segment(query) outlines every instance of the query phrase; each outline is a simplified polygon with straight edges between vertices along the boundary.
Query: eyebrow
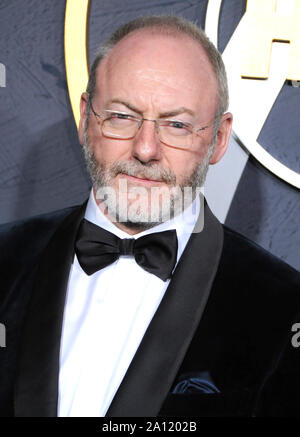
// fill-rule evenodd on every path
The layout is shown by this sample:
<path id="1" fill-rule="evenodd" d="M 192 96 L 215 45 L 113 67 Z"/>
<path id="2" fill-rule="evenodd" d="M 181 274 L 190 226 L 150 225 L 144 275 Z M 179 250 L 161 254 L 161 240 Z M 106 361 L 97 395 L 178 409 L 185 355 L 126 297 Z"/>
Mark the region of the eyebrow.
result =
<path id="1" fill-rule="evenodd" d="M 163 118 L 172 117 L 181 114 L 186 113 L 195 116 L 195 112 L 185 107 L 180 107 L 171 111 L 167 111 L 160 113 L 159 118 Z M 135 107 L 130 103 L 124 100 L 120 99 L 112 99 L 107 102 L 107 106 L 113 103 L 117 103 L 121 104 L 125 106 L 129 109 L 138 114 L 142 115 L 142 111 Z"/>

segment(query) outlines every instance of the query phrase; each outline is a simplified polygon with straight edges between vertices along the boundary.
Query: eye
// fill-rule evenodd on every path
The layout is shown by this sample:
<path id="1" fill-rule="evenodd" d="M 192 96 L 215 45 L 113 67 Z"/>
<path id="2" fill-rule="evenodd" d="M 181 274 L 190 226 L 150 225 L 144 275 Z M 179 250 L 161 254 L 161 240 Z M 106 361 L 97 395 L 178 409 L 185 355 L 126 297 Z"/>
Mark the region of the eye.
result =
<path id="1" fill-rule="evenodd" d="M 136 125 L 136 119 L 132 115 L 124 113 L 112 112 L 108 112 L 107 117 L 104 122 L 105 127 L 109 129 L 110 130 L 114 129 L 118 130 L 125 129 L 129 129 Z"/>
<path id="2" fill-rule="evenodd" d="M 110 113 L 109 118 L 115 119 L 126 120 L 132 120 L 133 118 L 130 114 L 120 113 Z"/>
<path id="3" fill-rule="evenodd" d="M 168 123 L 170 127 L 174 128 L 181 129 L 187 128 L 187 125 L 185 123 L 178 121 L 169 121 L 169 123 Z"/>
<path id="4" fill-rule="evenodd" d="M 112 112 L 110 113 L 108 113 L 107 119 L 110 123 L 119 124 L 125 124 L 135 122 L 135 117 L 132 116 L 132 115 L 124 113 Z"/>
<path id="5" fill-rule="evenodd" d="M 188 136 L 191 132 L 191 125 L 188 123 L 183 122 L 176 120 L 166 120 L 166 121 L 162 123 L 161 128 L 163 132 L 167 135 L 174 136 Z"/>

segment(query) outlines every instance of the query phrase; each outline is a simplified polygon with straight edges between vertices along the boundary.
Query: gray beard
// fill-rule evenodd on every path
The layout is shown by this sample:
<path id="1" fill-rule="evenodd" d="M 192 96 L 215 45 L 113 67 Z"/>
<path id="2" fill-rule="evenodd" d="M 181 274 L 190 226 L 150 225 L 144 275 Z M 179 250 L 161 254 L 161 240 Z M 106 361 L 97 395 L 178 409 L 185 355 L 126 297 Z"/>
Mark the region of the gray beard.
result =
<path id="1" fill-rule="evenodd" d="M 208 150 L 208 151 L 202 162 L 194 168 L 193 172 L 180 184 L 176 184 L 176 176 L 169 168 L 168 170 L 161 168 L 157 163 L 143 164 L 138 161 L 117 161 L 110 168 L 106 169 L 103 163 L 97 161 L 88 141 L 87 130 L 87 125 L 85 125 L 83 150 L 87 168 L 90 175 L 97 199 L 101 200 L 105 209 L 109 214 L 113 221 L 124 224 L 126 228 L 139 232 L 153 227 L 172 218 L 181 213 L 188 207 L 199 193 L 204 184 L 210 161 L 216 142 L 216 134 Z M 148 208 L 144 208 L 141 204 L 134 211 L 132 207 L 129 215 L 127 205 L 127 199 L 122 202 L 114 196 L 109 195 L 112 189 L 112 180 L 119 174 L 125 174 L 142 178 L 162 181 L 168 184 L 169 190 L 165 187 L 164 196 L 156 207 L 156 211 L 151 211 L 151 219 L 149 216 Z"/>

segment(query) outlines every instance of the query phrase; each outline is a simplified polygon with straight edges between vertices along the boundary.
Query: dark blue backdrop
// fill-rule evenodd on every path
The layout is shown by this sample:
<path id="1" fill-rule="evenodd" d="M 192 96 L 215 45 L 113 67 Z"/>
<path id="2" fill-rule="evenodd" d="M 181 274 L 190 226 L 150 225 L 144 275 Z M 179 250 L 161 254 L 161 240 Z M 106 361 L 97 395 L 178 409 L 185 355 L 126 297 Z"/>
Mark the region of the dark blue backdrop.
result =
<path id="1" fill-rule="evenodd" d="M 6 66 L 6 88 L 0 88 L 0 223 L 3 223 L 80 203 L 87 197 L 90 187 L 89 177 L 86 172 L 68 96 L 64 62 L 64 26 L 65 0 L 0 0 L 0 62 Z M 300 270 L 300 192 L 278 179 L 250 158 L 241 179 L 225 223 L 241 232 Z M 194 20 L 204 27 L 207 0 L 150 0 L 146 2 L 139 0 L 92 0 L 90 11 L 89 44 L 89 55 L 92 60 L 98 44 L 120 24 L 141 14 L 175 12 Z M 280 95 L 260 135 L 259 142 L 276 157 L 300 173 L 300 131 L 299 122 L 300 100 L 300 88 L 294 88 L 287 82 L 283 87 Z M 219 31 L 221 52 L 245 10 L 245 0 L 223 0 Z"/>

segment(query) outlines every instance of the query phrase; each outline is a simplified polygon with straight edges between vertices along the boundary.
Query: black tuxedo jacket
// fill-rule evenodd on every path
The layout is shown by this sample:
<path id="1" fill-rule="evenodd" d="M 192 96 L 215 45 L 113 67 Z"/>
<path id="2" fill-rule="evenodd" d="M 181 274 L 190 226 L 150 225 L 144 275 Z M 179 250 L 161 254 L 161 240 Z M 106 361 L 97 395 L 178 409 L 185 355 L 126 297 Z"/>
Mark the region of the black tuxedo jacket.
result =
<path id="1" fill-rule="evenodd" d="M 291 326 L 300 320 L 300 274 L 247 239 L 221 225 L 205 205 L 204 231 L 192 234 L 162 301 L 107 412 L 107 416 L 217 416 L 298 415 L 297 398 L 300 386 L 300 368 L 299 351 L 291 346 Z M 0 227 L 0 295 L 1 301 L 0 322 L 6 325 L 6 347 L 0 348 L 0 411 L 2 416 L 57 416 L 57 408 L 60 342 L 67 280 L 74 254 L 74 244 L 79 224 L 85 213 L 86 204 Z"/>

